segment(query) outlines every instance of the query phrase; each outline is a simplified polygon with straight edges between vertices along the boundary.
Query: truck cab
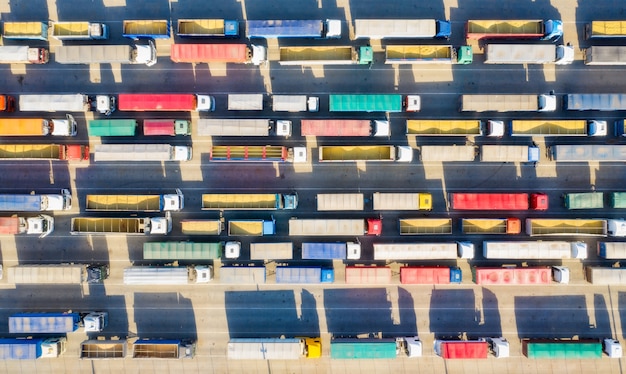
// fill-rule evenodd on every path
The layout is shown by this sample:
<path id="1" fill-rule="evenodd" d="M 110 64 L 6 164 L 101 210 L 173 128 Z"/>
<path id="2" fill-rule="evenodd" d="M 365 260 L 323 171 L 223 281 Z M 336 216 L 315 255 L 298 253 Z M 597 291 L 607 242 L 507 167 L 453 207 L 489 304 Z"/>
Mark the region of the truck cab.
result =
<path id="1" fill-rule="evenodd" d="M 530 208 L 533 210 L 539 210 L 543 211 L 548 209 L 549 204 L 548 201 L 548 197 L 546 194 L 540 193 L 534 193 L 530 195 Z"/>
<path id="2" fill-rule="evenodd" d="M 48 235 L 53 232 L 54 228 L 54 218 L 48 215 L 43 215 L 43 214 L 36 217 L 30 217 L 26 219 L 27 230 L 27 234 L 39 234 L 39 237 L 42 238 Z"/>
<path id="3" fill-rule="evenodd" d="M 538 96 L 538 100 L 539 112 L 551 112 L 556 111 L 557 107 L 557 100 L 556 95 L 552 94 L 542 94 Z"/>
<path id="4" fill-rule="evenodd" d="M 197 106 L 196 110 L 199 111 L 214 111 L 215 109 L 215 99 L 213 96 L 207 95 L 196 95 L 197 99 Z"/>
<path id="5" fill-rule="evenodd" d="M 51 119 L 50 124 L 51 129 L 50 134 L 53 136 L 76 136 L 77 132 L 77 123 L 73 116 L 67 113 L 66 118 L 62 120 L 60 119 Z"/>
<path id="6" fill-rule="evenodd" d="M 208 283 L 212 280 L 213 276 L 213 268 L 210 266 L 205 266 L 198 265 L 194 266 L 191 266 L 189 269 L 190 274 L 189 278 L 191 283 L 201 284 L 202 283 Z"/>
<path id="7" fill-rule="evenodd" d="M 55 337 L 53 338 L 49 338 L 44 340 L 41 344 L 41 358 L 54 358 L 59 356 L 66 352 L 67 342 L 67 337 Z"/>
<path id="8" fill-rule="evenodd" d="M 289 148 L 288 161 L 290 161 L 294 163 L 306 163 L 307 161 L 307 148 L 305 147 L 292 147 L 294 148 Z"/>
<path id="9" fill-rule="evenodd" d="M 496 137 L 500 138 L 504 136 L 505 134 L 505 125 L 504 121 L 496 120 L 488 120 L 487 123 L 487 136 L 490 137 Z"/>
<path id="10" fill-rule="evenodd" d="M 551 267 L 552 277 L 553 281 L 563 284 L 567 284 L 569 283 L 570 275 L 569 270 L 567 267 L 559 266 L 553 266 Z"/>
<path id="11" fill-rule="evenodd" d="M 608 128 L 607 121 L 590 120 L 589 122 L 588 120 L 588 136 L 592 137 L 607 136 L 608 134 Z"/>
<path id="12" fill-rule="evenodd" d="M 473 61 L 473 50 L 471 46 L 460 46 L 456 51 L 456 63 L 459 64 L 471 64 Z"/>
<path id="13" fill-rule="evenodd" d="M 172 221 L 171 214 L 168 210 L 165 217 L 153 217 L 149 219 L 149 223 L 150 227 L 145 230 L 151 234 L 160 234 L 165 235 L 172 231 Z"/>
<path id="14" fill-rule="evenodd" d="M 134 53 L 135 54 L 134 59 L 134 63 L 143 63 L 149 66 L 154 66 L 157 62 L 157 52 L 155 44 L 152 40 L 148 40 L 148 45 L 136 45 Z"/>
<path id="15" fill-rule="evenodd" d="M 241 250 L 241 242 L 237 241 L 229 241 L 225 243 L 224 250 L 224 256 L 228 259 L 235 259 L 239 258 Z"/>
<path id="16" fill-rule="evenodd" d="M 281 209 L 290 210 L 296 209 L 298 205 L 298 196 L 295 192 L 294 194 L 285 194 L 281 196 L 283 200 Z"/>
<path id="17" fill-rule="evenodd" d="M 260 46 L 252 44 L 251 47 L 251 53 L 252 55 L 250 59 L 253 65 L 260 65 L 266 62 L 267 62 L 267 51 L 265 46 Z"/>
<path id="18" fill-rule="evenodd" d="M 318 112 L 319 110 L 319 97 L 311 96 L 307 98 L 307 108 L 309 112 Z"/>
<path id="19" fill-rule="evenodd" d="M 352 242 L 347 242 L 346 245 L 346 258 L 352 260 L 359 260 L 361 257 L 361 244 L 357 242 L 358 243 Z"/>
<path id="20" fill-rule="evenodd" d="M 608 235 L 612 237 L 626 237 L 626 220 L 609 219 L 608 222 Z"/>
<path id="21" fill-rule="evenodd" d="M 85 332 L 100 332 L 107 326 L 108 322 L 108 312 L 92 312 L 82 316 L 82 321 L 84 326 Z"/>
<path id="22" fill-rule="evenodd" d="M 414 336 L 416 337 L 402 337 L 396 338 L 396 353 L 399 357 L 401 353 L 405 353 L 408 358 L 422 357 L 423 348 L 422 347 L 422 343 L 419 338 L 420 337 Z"/>
<path id="23" fill-rule="evenodd" d="M 604 339 L 603 342 L 603 349 L 606 354 L 611 358 L 621 358 L 623 355 L 623 353 L 621 345 L 618 340 L 610 339 Z"/>
<path id="24" fill-rule="evenodd" d="M 327 39 L 337 39 L 341 38 L 342 29 L 341 26 L 341 20 L 339 20 L 327 19 L 324 24 L 324 37 Z"/>
<path id="25" fill-rule="evenodd" d="M 166 194 L 162 196 L 163 202 L 163 211 L 181 211 L 184 207 L 184 195 L 180 189 L 176 189 L 176 194 Z"/>
<path id="26" fill-rule="evenodd" d="M 459 258 L 468 259 L 473 259 L 474 257 L 475 250 L 474 245 L 472 242 L 459 242 L 457 243 L 458 249 L 458 254 Z"/>
<path id="27" fill-rule="evenodd" d="M 556 48 L 555 65 L 562 65 L 571 64 L 574 60 L 574 50 L 573 46 L 569 45 L 557 45 Z"/>
<path id="28" fill-rule="evenodd" d="M 405 98 L 405 111 L 408 112 L 419 112 L 421 109 L 421 99 L 419 95 L 407 95 Z"/>
<path id="29" fill-rule="evenodd" d="M 85 270 L 86 272 L 86 282 L 92 284 L 97 283 L 101 283 L 108 277 L 109 273 L 109 269 L 107 265 L 93 265 L 91 266 L 87 266 Z"/>
<path id="30" fill-rule="evenodd" d="M 404 162 L 408 163 L 412 162 L 413 158 L 413 149 L 409 146 L 397 146 L 397 150 L 396 159 L 397 162 Z"/>
<path id="31" fill-rule="evenodd" d="M 70 210 L 72 207 L 72 198 L 71 193 L 69 189 L 62 189 L 59 194 L 42 195 L 42 200 L 45 204 L 45 206 L 42 206 L 42 210 L 52 211 L 59 210 Z"/>
<path id="32" fill-rule="evenodd" d="M 292 133 L 292 122 L 288 120 L 277 120 L 275 123 L 275 132 L 277 136 L 279 136 L 290 137 Z"/>
<path id="33" fill-rule="evenodd" d="M 373 136 L 376 137 L 388 137 L 391 135 L 389 121 L 387 120 L 374 120 L 372 125 L 373 127 Z"/>
<path id="34" fill-rule="evenodd" d="M 368 218 L 367 221 L 367 230 L 366 234 L 368 235 L 372 235 L 379 236 L 382 234 L 382 218 Z"/>
<path id="35" fill-rule="evenodd" d="M 177 161 L 188 161 L 192 159 L 192 147 L 188 146 L 173 146 L 173 155 L 172 160 Z"/>
<path id="36" fill-rule="evenodd" d="M 116 99 L 114 95 L 96 95 L 95 102 L 96 103 L 92 103 L 92 109 L 100 113 L 108 116 L 114 112 L 116 108 Z"/>
<path id="37" fill-rule="evenodd" d="M 481 339 L 488 342 L 492 353 L 494 357 L 499 358 L 505 358 L 510 356 L 509 348 L 509 344 L 507 340 L 501 337 L 497 338 L 485 338 Z"/>
<path id="38" fill-rule="evenodd" d="M 544 36 L 540 40 L 556 40 L 563 35 L 563 24 L 561 20 L 547 20 L 543 23 L 544 27 Z"/>

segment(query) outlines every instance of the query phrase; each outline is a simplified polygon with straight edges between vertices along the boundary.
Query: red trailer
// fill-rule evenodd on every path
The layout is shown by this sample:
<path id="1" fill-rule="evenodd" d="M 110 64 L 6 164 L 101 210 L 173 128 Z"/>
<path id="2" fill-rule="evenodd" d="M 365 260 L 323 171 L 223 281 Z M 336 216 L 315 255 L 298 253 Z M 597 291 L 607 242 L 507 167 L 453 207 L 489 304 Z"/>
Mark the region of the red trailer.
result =
<path id="1" fill-rule="evenodd" d="M 367 137 L 371 135 L 372 129 L 371 120 L 343 120 L 339 119 L 317 120 L 307 120 L 303 119 L 301 122 L 301 136 L 344 136 Z"/>
<path id="2" fill-rule="evenodd" d="M 208 110 L 213 110 L 214 106 L 214 101 L 211 96 L 190 94 L 118 94 L 118 107 L 120 111 L 185 111 Z"/>
<path id="3" fill-rule="evenodd" d="M 516 210 L 548 210 L 548 197 L 544 194 L 535 193 L 531 194 L 523 193 L 449 193 L 449 204 L 451 209 L 462 210 L 507 210 L 511 211 Z"/>
<path id="4" fill-rule="evenodd" d="M 525 268 L 475 268 L 475 283 L 481 285 L 537 285 L 552 284 L 552 269 L 548 267 L 529 267 Z"/>
<path id="5" fill-rule="evenodd" d="M 435 350 L 436 354 L 445 359 L 485 359 L 488 357 L 489 349 L 489 343 L 486 341 L 443 341 L 435 340 Z"/>
<path id="6" fill-rule="evenodd" d="M 391 283 L 391 269 L 388 267 L 376 267 L 354 266 L 347 266 L 345 269 L 345 284 L 387 284 Z"/>
<path id="7" fill-rule="evenodd" d="M 456 268 L 452 269 L 448 267 L 400 267 L 400 280 L 402 284 L 440 284 L 461 283 L 461 270 Z"/>
<path id="8" fill-rule="evenodd" d="M 181 63 L 209 63 L 213 62 L 232 63 L 246 63 L 250 61 L 251 57 L 251 52 L 246 44 L 175 44 L 171 46 L 171 58 L 173 62 Z"/>

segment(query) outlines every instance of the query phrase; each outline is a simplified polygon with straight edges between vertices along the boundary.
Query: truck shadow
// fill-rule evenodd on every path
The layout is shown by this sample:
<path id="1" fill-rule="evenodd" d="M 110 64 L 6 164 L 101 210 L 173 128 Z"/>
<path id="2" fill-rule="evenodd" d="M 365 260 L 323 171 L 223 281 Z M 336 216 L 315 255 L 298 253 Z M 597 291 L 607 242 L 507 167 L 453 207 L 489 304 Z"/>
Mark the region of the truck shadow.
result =
<path id="1" fill-rule="evenodd" d="M 197 340 L 197 327 L 195 321 L 195 314 L 191 299 L 185 298 L 178 293 L 135 293 L 133 309 L 134 311 L 134 319 L 137 329 L 137 336 L 144 338 L 166 338 L 186 339 Z M 167 314 L 163 310 L 163 305 L 168 305 Z"/>

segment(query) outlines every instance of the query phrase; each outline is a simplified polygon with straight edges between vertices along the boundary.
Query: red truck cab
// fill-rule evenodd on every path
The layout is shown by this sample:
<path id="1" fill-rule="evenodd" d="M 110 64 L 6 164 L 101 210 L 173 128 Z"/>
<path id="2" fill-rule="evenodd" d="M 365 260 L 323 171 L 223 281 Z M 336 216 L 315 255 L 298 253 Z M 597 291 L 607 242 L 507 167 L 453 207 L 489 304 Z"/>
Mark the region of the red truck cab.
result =
<path id="1" fill-rule="evenodd" d="M 548 202 L 548 197 L 546 194 L 540 193 L 533 193 L 530 197 L 530 206 L 532 210 L 547 210 L 549 205 Z"/>
<path id="2" fill-rule="evenodd" d="M 367 221 L 367 235 L 371 235 L 380 236 L 382 233 L 382 219 L 380 218 L 368 218 Z"/>

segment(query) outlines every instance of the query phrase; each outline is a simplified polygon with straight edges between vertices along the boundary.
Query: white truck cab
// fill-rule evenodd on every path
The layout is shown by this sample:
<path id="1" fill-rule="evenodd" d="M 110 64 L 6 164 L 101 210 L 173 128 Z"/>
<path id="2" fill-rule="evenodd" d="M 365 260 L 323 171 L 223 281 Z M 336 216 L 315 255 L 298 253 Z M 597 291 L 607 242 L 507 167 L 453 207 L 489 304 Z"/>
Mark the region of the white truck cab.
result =
<path id="1" fill-rule="evenodd" d="M 472 259 L 474 258 L 475 248 L 473 243 L 471 242 L 459 242 L 457 243 L 458 249 L 458 254 L 459 258 L 468 259 Z"/>
<path id="2" fill-rule="evenodd" d="M 277 136 L 279 136 L 290 137 L 292 133 L 292 122 L 288 120 L 277 120 L 275 123 L 275 131 Z"/>
<path id="3" fill-rule="evenodd" d="M 497 137 L 499 138 L 504 136 L 505 134 L 505 125 L 504 121 L 496 120 L 488 120 L 487 125 L 487 136 L 490 137 Z"/>
<path id="4" fill-rule="evenodd" d="M 100 332 L 107 326 L 108 322 L 108 312 L 92 312 L 82 317 L 82 321 L 84 326 L 85 332 Z"/>
<path id="5" fill-rule="evenodd" d="M 241 250 L 241 242 L 237 241 L 229 241 L 225 243 L 224 252 L 226 253 L 224 254 L 226 258 L 231 259 L 235 259 L 239 258 Z"/>
<path id="6" fill-rule="evenodd" d="M 154 217 L 150 218 L 150 223 L 149 234 L 160 234 L 165 235 L 172 231 L 172 221 L 171 214 L 168 210 L 165 217 Z"/>
<path id="7" fill-rule="evenodd" d="M 611 219 L 609 220 L 608 221 L 608 235 L 612 237 L 626 237 L 626 220 L 621 220 Z"/>
<path id="8" fill-rule="evenodd" d="M 157 63 L 157 52 L 155 44 L 151 39 L 147 45 L 136 45 L 135 50 L 134 63 L 138 64 L 142 63 L 148 66 L 152 66 Z"/>
<path id="9" fill-rule="evenodd" d="M 419 112 L 421 109 L 421 99 L 419 95 L 407 95 L 405 99 L 405 111 L 408 112 Z"/>
<path id="10" fill-rule="evenodd" d="M 311 96 L 307 98 L 307 108 L 309 112 L 318 112 L 319 110 L 319 97 Z"/>
<path id="11" fill-rule="evenodd" d="M 180 189 L 176 189 L 176 194 L 164 194 L 162 198 L 163 198 L 163 211 L 181 211 L 184 207 L 184 196 Z"/>
<path id="12" fill-rule="evenodd" d="M 341 20 L 339 20 L 327 19 L 325 23 L 326 28 L 325 33 L 325 38 L 330 39 L 336 39 L 341 38 L 341 32 L 342 34 L 341 25 Z"/>
<path id="13" fill-rule="evenodd" d="M 373 121 L 373 123 L 374 128 L 373 135 L 375 137 L 388 137 L 391 135 L 390 132 L 390 128 L 389 121 L 385 120 L 377 120 Z"/>
<path id="14" fill-rule="evenodd" d="M 212 280 L 213 276 L 213 268 L 210 266 L 203 266 L 197 265 L 192 267 L 193 268 L 189 271 L 194 271 L 195 273 L 195 283 L 208 283 Z"/>
<path id="15" fill-rule="evenodd" d="M 412 358 L 418 357 L 422 357 L 423 350 L 422 343 L 419 338 L 420 337 L 414 336 L 416 337 L 402 337 L 396 338 L 396 353 L 398 356 L 402 353 L 405 353 L 407 357 Z"/>
<path id="16" fill-rule="evenodd" d="M 192 147 L 188 146 L 174 146 L 173 149 L 173 156 L 172 160 L 177 161 L 188 161 L 192 159 Z"/>
<path id="17" fill-rule="evenodd" d="M 289 149 L 289 151 L 288 160 L 294 163 L 306 163 L 307 161 L 307 148 L 305 147 L 294 147 Z"/>
<path id="18" fill-rule="evenodd" d="M 618 340 L 610 339 L 604 339 L 603 342 L 603 349 L 606 354 L 611 358 L 621 358 L 623 354 L 621 345 Z"/>
<path id="19" fill-rule="evenodd" d="M 498 358 L 505 358 L 510 356 L 510 350 L 508 341 L 502 337 L 497 338 L 488 338 L 484 339 L 490 344 L 490 348 L 494 357 Z"/>
<path id="20" fill-rule="evenodd" d="M 556 48 L 556 54 L 555 65 L 562 65 L 571 64 L 574 60 L 574 50 L 573 46 L 569 45 L 557 45 Z"/>
<path id="21" fill-rule="evenodd" d="M 251 47 L 252 55 L 250 60 L 252 64 L 257 66 L 267 62 L 267 51 L 265 46 L 260 46 L 252 44 Z"/>
<path id="22" fill-rule="evenodd" d="M 95 109 L 97 112 L 108 116 L 115 111 L 116 107 L 116 99 L 114 95 L 96 95 L 95 105 Z"/>
<path id="23" fill-rule="evenodd" d="M 557 99 L 556 95 L 552 94 L 541 94 L 538 98 L 539 110 L 537 111 L 542 112 L 551 112 L 556 111 L 557 107 Z"/>
<path id="24" fill-rule="evenodd" d="M 73 116 L 67 113 L 66 119 L 51 119 L 51 126 L 52 130 L 50 135 L 55 136 L 76 136 L 77 132 L 77 123 Z"/>
<path id="25" fill-rule="evenodd" d="M 40 216 L 26 218 L 26 234 L 38 234 L 40 238 L 47 236 L 54 231 L 54 218 L 48 215 L 38 215 Z"/>
<path id="26" fill-rule="evenodd" d="M 199 111 L 214 111 L 215 109 L 215 99 L 213 96 L 207 95 L 196 95 L 197 102 L 196 105 L 196 110 Z"/>
<path id="27" fill-rule="evenodd" d="M 570 275 L 569 269 L 567 267 L 559 266 L 553 266 L 551 267 L 552 273 L 552 278 L 554 282 L 562 284 L 567 284 L 569 283 Z"/>
<path id="28" fill-rule="evenodd" d="M 607 136 L 608 134 L 608 128 L 607 121 L 591 120 L 587 123 L 588 129 L 588 136 L 592 137 Z"/>
<path id="29" fill-rule="evenodd" d="M 347 251 L 346 255 L 347 259 L 351 259 L 358 260 L 361 258 L 361 244 L 357 242 L 347 242 L 346 245 Z"/>
<path id="30" fill-rule="evenodd" d="M 579 259 L 587 259 L 588 255 L 588 252 L 587 243 L 583 242 L 572 242 L 571 244 L 572 258 Z"/>
<path id="31" fill-rule="evenodd" d="M 404 162 L 408 163 L 412 162 L 413 158 L 413 149 L 409 146 L 396 146 L 397 150 L 396 159 L 397 162 Z"/>

